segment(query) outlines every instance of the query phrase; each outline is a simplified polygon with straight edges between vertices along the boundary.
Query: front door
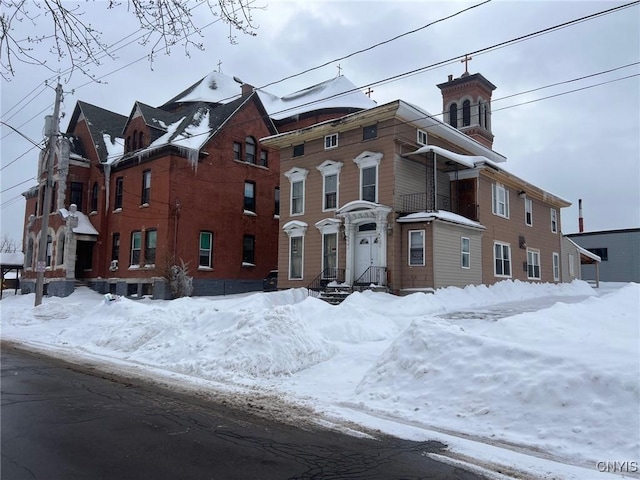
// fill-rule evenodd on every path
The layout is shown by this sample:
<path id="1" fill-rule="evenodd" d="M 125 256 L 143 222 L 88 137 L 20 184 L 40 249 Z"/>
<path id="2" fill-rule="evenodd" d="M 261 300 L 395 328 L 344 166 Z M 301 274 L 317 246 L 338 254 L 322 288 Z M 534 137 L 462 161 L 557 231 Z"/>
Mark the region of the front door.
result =
<path id="1" fill-rule="evenodd" d="M 378 283 L 377 275 L 374 269 L 369 270 L 369 267 L 375 267 L 379 266 L 379 239 L 375 231 L 359 231 L 356 236 L 355 263 L 355 276 L 354 281 L 368 283 Z M 362 275 L 367 273 L 366 278 L 361 279 Z M 367 224 L 373 226 L 375 230 L 375 224 Z"/>

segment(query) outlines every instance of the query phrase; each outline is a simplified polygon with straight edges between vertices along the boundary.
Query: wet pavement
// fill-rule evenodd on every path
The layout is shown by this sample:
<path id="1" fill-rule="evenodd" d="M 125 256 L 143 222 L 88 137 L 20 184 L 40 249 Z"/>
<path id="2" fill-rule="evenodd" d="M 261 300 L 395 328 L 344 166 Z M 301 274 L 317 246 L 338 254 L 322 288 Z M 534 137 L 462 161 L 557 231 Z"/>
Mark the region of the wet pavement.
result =
<path id="1" fill-rule="evenodd" d="M 424 479 L 473 480 L 485 478 L 451 465 L 439 463 L 425 456 L 429 452 L 440 452 L 445 446 L 436 442 L 412 442 L 381 436 L 375 439 L 349 436 L 333 431 L 284 425 L 215 403 L 138 382 L 106 376 L 90 369 L 2 346 L 1 414 L 1 471 L 3 479 L 19 480 L 24 479 L 62 480 L 85 479 L 219 479 L 223 480 L 246 479 L 361 479 Z"/>

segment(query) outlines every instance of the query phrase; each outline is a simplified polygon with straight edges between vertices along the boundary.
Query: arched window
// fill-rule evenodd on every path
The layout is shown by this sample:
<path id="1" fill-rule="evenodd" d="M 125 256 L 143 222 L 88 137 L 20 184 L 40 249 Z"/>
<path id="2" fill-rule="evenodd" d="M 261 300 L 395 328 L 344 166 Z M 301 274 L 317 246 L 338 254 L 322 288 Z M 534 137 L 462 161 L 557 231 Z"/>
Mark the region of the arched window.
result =
<path id="1" fill-rule="evenodd" d="M 131 150 L 131 137 L 129 136 L 127 136 L 125 142 L 125 151 L 127 152 Z"/>
<path id="2" fill-rule="evenodd" d="M 471 104 L 469 100 L 465 100 L 463 103 L 462 111 L 463 121 L 463 126 L 469 126 L 471 123 Z"/>
<path id="3" fill-rule="evenodd" d="M 131 146 L 132 150 L 136 150 L 138 148 L 137 146 L 137 142 L 138 132 L 136 131 L 134 131 L 132 137 L 132 144 Z"/>
<path id="4" fill-rule="evenodd" d="M 246 145 L 245 152 L 246 158 L 245 156 L 245 161 L 249 163 L 256 164 L 256 142 L 254 138 L 248 135 L 245 140 Z"/>
<path id="5" fill-rule="evenodd" d="M 449 122 L 452 127 L 457 128 L 458 123 L 457 122 L 458 110 L 457 105 L 458 104 L 454 103 L 450 105 L 449 110 Z"/>
<path id="6" fill-rule="evenodd" d="M 64 265 L 64 258 L 65 236 L 65 232 L 63 228 L 58 234 L 57 238 L 56 259 L 56 265 Z"/>
<path id="7" fill-rule="evenodd" d="M 142 148 L 144 147 L 143 138 L 144 140 L 144 135 L 142 131 L 140 133 L 139 131 L 138 144 L 138 148 Z"/>
<path id="8" fill-rule="evenodd" d="M 478 102 L 478 122 L 481 127 L 485 127 L 486 129 L 486 124 L 484 120 L 484 111 L 485 105 L 483 101 L 479 99 Z"/>

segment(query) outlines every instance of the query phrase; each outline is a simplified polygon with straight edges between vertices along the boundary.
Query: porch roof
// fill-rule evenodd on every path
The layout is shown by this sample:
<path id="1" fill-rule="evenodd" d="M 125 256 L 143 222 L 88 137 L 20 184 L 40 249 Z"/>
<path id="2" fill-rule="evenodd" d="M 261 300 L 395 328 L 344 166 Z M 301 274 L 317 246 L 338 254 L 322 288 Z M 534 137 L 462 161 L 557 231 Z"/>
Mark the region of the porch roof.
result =
<path id="1" fill-rule="evenodd" d="M 581 263 L 583 264 L 587 263 L 588 264 L 598 262 L 596 263 L 601 263 L 601 257 L 591 252 L 580 246 L 570 239 L 569 237 L 565 236 L 565 237 L 577 250 L 580 254 L 581 258 Z"/>
<path id="2" fill-rule="evenodd" d="M 66 209 L 64 208 L 58 210 L 60 214 L 65 220 L 69 216 L 75 216 L 78 218 L 78 222 L 77 226 L 72 228 L 72 231 L 77 234 L 93 235 L 98 236 L 99 232 L 94 228 L 89 219 L 83 212 L 77 211 L 73 213 Z"/>
<path id="3" fill-rule="evenodd" d="M 482 230 L 486 229 L 486 227 L 479 223 L 457 214 L 442 210 L 432 212 L 419 212 L 410 214 L 404 217 L 398 218 L 396 222 L 403 223 L 410 223 L 439 220 L 464 226 Z"/>

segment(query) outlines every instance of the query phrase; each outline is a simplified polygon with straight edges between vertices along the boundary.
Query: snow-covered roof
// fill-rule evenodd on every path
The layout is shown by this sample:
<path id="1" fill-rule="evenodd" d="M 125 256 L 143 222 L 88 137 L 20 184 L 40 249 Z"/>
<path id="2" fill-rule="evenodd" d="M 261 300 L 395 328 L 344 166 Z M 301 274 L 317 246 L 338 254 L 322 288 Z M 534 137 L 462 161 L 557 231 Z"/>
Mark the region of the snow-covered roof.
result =
<path id="1" fill-rule="evenodd" d="M 571 205 L 570 201 L 558 196 L 545 191 L 542 189 L 533 185 L 510 172 L 501 165 L 490 159 L 484 156 L 472 155 L 464 155 L 453 152 L 443 148 L 432 145 L 426 145 L 414 151 L 402 155 L 407 156 L 426 153 L 433 152 L 468 168 L 480 168 L 487 165 L 497 171 L 501 171 L 524 186 L 537 189 L 544 195 L 553 197 L 559 201 Z"/>
<path id="2" fill-rule="evenodd" d="M 572 240 L 569 237 L 565 236 L 565 239 L 569 241 L 578 251 L 581 254 L 597 262 L 601 262 L 601 257 L 580 246 Z"/>
<path id="3" fill-rule="evenodd" d="M 438 154 L 469 168 L 475 168 L 478 162 L 492 162 L 484 156 L 475 156 L 458 154 L 437 146 L 431 145 L 426 145 L 416 150 L 404 155 L 413 155 L 431 152 Z"/>
<path id="4" fill-rule="evenodd" d="M 63 207 L 59 212 L 64 219 L 70 216 L 75 216 L 78 220 L 77 226 L 72 228 L 72 231 L 77 234 L 99 235 L 98 231 L 94 228 L 89 219 L 83 212 L 77 211 L 73 213 Z"/>
<path id="5" fill-rule="evenodd" d="M 4 267 L 10 267 L 12 266 L 19 267 L 23 266 L 24 262 L 24 254 L 21 252 L 0 252 L 0 264 Z"/>
<path id="6" fill-rule="evenodd" d="M 280 120 L 311 111 L 323 109 L 342 108 L 369 109 L 378 105 L 366 95 L 344 76 L 340 76 L 285 96 L 279 97 L 260 89 L 255 89 L 270 117 L 275 120 Z"/>
<path id="7" fill-rule="evenodd" d="M 121 158 L 124 153 L 124 149 L 125 143 L 123 138 L 113 137 L 109 134 L 103 133 L 103 139 L 107 152 L 107 156 L 104 161 L 109 164 L 118 159 Z"/>
<path id="8" fill-rule="evenodd" d="M 215 71 L 210 73 L 199 81 L 164 104 L 193 102 L 214 103 L 228 103 L 236 99 L 242 95 L 242 81 L 234 77 L 230 77 L 219 72 Z"/>
<path id="9" fill-rule="evenodd" d="M 478 222 L 469 219 L 457 214 L 446 211 L 441 210 L 434 212 L 421 212 L 413 213 L 403 217 L 398 218 L 397 222 L 402 223 L 410 223 L 439 220 L 460 225 L 471 227 L 478 229 L 486 229 L 483 225 Z"/>

